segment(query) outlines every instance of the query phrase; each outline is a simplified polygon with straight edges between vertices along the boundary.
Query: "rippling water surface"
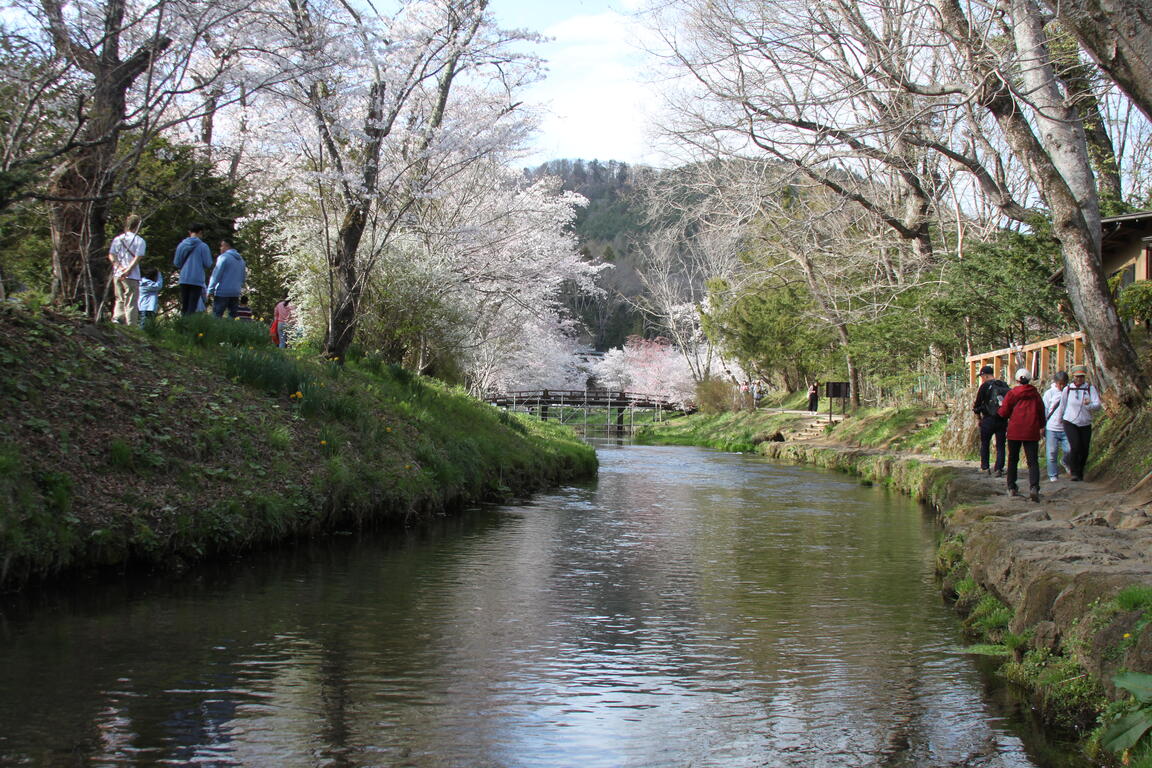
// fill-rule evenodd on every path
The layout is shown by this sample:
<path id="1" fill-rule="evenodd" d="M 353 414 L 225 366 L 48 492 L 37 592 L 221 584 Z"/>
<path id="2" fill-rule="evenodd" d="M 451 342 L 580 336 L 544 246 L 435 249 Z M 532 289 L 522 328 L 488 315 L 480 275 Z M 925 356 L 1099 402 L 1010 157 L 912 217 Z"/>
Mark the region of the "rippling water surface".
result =
<path id="1" fill-rule="evenodd" d="M 35 606 L 7 606 L 0 618 L 0 765 L 511 766 L 964 766 L 1061 768 L 1078 765 L 1029 733 L 997 704 L 971 659 L 958 653 L 958 623 L 939 599 L 932 575 L 933 524 L 914 503 L 836 474 L 693 449 L 604 446 L 599 481 L 537 498 L 525 505 L 483 510 L 414 532 L 342 539 L 249 558 L 240 564 L 202 569 L 177 583 L 105 585 L 65 597 L 37 596 Z"/>

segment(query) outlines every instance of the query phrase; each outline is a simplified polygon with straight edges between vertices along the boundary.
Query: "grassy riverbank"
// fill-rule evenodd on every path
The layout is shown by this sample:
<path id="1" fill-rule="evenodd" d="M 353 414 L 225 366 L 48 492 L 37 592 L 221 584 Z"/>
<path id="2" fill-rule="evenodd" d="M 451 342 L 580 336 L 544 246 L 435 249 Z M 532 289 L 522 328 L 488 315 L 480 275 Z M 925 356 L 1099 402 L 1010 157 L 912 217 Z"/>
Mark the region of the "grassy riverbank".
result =
<path id="1" fill-rule="evenodd" d="M 1124 493 L 1144 477 L 1152 466 L 1152 409 L 1102 418 L 1094 440 L 1088 483 L 1044 483 L 1040 506 L 1006 496 L 1004 481 L 976 472 L 971 437 L 976 427 L 966 409 L 942 418 L 929 409 L 867 409 L 813 439 L 777 442 L 746 439 L 792 415 L 756 413 L 690 417 L 644 432 L 646 442 L 680 444 L 691 442 L 723 449 L 752 444 L 757 452 L 773 459 L 812 464 L 854 474 L 869 482 L 882 483 L 941 509 L 945 528 L 937 558 L 943 592 L 953 600 L 978 651 L 1004 656 L 1000 674 L 1024 689 L 1052 726 L 1087 737 L 1098 724 L 1137 707 L 1112 680 L 1123 670 L 1152 675 L 1152 493 Z M 1129 755 L 1133 765 L 1152 766 L 1152 747 L 1140 746 Z M 1099 729 L 1096 738 L 1086 738 L 1086 749 L 1099 749 Z"/>
<path id="2" fill-rule="evenodd" d="M 468 504 L 517 496 L 566 480 L 595 474 L 596 454 L 565 429 L 501 413 L 453 388 L 368 359 L 329 363 L 273 348 L 263 326 L 200 316 L 142 331 L 0 305 L 0 566 L 0 583 L 9 587 L 70 568 L 141 561 L 172 563 L 238 551 L 295 537 L 446 512 Z"/>

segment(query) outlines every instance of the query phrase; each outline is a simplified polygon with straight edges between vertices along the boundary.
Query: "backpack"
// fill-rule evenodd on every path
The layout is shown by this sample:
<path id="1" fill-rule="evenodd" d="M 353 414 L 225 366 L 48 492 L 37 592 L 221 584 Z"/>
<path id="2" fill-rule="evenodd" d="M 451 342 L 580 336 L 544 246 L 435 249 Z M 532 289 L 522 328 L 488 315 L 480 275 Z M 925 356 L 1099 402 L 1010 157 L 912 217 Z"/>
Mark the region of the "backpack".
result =
<path id="1" fill-rule="evenodd" d="M 983 405 L 984 414 L 990 416 L 999 416 L 998 412 L 1010 388 L 1005 382 L 995 379 L 990 382 L 988 389 L 987 396 Z"/>

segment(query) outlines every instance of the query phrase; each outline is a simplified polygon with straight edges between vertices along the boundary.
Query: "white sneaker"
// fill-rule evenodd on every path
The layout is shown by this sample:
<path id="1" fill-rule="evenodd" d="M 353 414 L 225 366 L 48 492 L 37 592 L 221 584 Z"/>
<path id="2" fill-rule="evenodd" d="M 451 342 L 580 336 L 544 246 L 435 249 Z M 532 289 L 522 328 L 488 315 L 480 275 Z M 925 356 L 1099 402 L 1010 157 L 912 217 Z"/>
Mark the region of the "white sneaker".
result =
<path id="1" fill-rule="evenodd" d="M 1058 477 L 1049 477 L 1049 482 L 1057 482 Z"/>

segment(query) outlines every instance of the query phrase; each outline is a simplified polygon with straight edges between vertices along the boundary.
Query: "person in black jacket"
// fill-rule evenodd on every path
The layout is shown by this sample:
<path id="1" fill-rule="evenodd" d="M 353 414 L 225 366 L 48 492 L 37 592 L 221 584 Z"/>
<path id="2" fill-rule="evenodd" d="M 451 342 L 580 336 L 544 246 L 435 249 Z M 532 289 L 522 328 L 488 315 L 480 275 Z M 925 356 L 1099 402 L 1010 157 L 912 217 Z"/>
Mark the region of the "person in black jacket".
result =
<path id="1" fill-rule="evenodd" d="M 980 428 L 980 448 L 981 472 L 992 474 L 990 466 L 990 443 L 994 436 L 996 440 L 995 477 L 1002 477 L 1005 464 L 1005 446 L 1008 421 L 998 415 L 999 408 L 1010 387 L 1003 381 L 995 378 L 993 368 L 987 364 L 980 369 L 981 384 L 977 391 L 972 411 L 978 415 Z"/>

